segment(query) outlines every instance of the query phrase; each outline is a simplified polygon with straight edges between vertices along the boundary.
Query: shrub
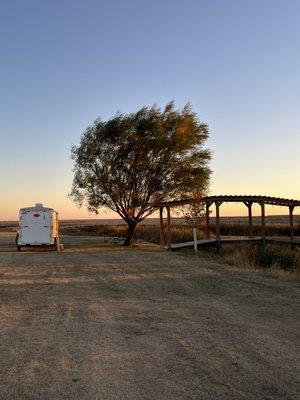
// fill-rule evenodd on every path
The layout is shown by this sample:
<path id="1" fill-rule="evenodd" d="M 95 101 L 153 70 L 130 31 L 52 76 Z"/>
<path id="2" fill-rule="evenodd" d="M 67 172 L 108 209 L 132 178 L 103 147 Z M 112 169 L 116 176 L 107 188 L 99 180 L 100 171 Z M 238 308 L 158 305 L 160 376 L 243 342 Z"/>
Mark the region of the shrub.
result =
<path id="1" fill-rule="evenodd" d="M 239 265 L 250 265 L 265 269 L 278 268 L 283 270 L 292 272 L 300 268 L 300 250 L 296 248 L 292 248 L 283 243 L 279 244 L 257 245 L 249 244 L 226 246 L 222 247 L 221 255 L 232 264 Z"/>
<path id="2" fill-rule="evenodd" d="M 298 251 L 287 246 L 279 244 L 281 245 L 277 245 L 257 246 L 256 252 L 253 252 L 254 263 L 259 266 L 263 268 L 270 268 L 276 266 L 284 270 L 294 271 L 296 268 L 300 260 Z"/>

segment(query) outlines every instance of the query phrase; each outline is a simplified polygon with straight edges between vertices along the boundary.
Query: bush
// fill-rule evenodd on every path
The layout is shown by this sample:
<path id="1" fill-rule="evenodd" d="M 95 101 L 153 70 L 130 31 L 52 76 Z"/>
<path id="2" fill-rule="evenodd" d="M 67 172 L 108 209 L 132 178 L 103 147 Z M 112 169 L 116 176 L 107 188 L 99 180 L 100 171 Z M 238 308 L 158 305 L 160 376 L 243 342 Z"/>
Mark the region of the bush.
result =
<path id="1" fill-rule="evenodd" d="M 299 252 L 296 250 L 284 245 L 268 245 L 266 246 L 257 246 L 257 250 L 253 252 L 254 263 L 259 266 L 263 268 L 267 268 L 278 267 L 284 270 L 294 271 L 296 268 L 300 260 L 299 257 Z"/>
<path id="2" fill-rule="evenodd" d="M 283 243 L 281 244 L 255 245 L 249 244 L 226 246 L 222 247 L 221 255 L 232 264 L 239 265 L 250 265 L 265 269 L 277 268 L 286 271 L 292 272 L 300 268 L 300 250 L 296 248 L 292 248 Z"/>

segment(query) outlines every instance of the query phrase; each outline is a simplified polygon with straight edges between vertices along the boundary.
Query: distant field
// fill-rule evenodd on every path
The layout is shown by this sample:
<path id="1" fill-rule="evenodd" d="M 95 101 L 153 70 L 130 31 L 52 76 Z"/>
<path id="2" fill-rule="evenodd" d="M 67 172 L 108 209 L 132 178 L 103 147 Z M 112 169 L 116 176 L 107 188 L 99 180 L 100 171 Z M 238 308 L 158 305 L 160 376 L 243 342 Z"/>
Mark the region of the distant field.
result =
<path id="1" fill-rule="evenodd" d="M 125 224 L 122 219 L 91 219 L 86 220 L 63 220 L 60 222 L 64 225 L 101 225 L 116 225 Z M 275 215 L 273 216 L 266 216 L 266 222 L 270 224 L 289 224 L 289 219 L 288 215 Z M 230 223 L 234 224 L 245 223 L 245 225 L 248 221 L 248 217 L 240 216 L 235 217 L 220 217 L 221 223 Z M 159 218 L 147 218 L 140 224 L 147 225 L 152 225 L 159 224 Z M 172 224 L 185 224 L 185 220 L 182 218 L 172 217 Z M 253 216 L 253 224 L 261 224 L 261 217 Z M 300 215 L 295 215 L 294 220 L 296 224 L 300 224 Z M 215 217 L 211 217 L 211 222 L 214 223 L 215 221 Z"/>
<path id="2" fill-rule="evenodd" d="M 125 225 L 124 221 L 121 219 L 76 219 L 72 220 L 61 220 L 60 222 L 61 226 L 96 225 Z M 289 217 L 286 215 L 271 215 L 266 217 L 266 223 L 279 225 L 281 224 L 285 225 L 289 224 Z M 248 218 L 243 216 L 237 217 L 221 217 L 220 219 L 221 223 L 230 224 L 247 224 Z M 11 227 L 18 227 L 18 221 L 0 221 L 0 228 Z M 145 225 L 159 225 L 159 218 L 147 218 L 140 224 Z M 173 217 L 171 222 L 175 225 L 185 224 L 185 219 Z M 256 215 L 253 219 L 253 223 L 259 225 L 261 222 L 261 218 Z M 295 224 L 300 224 L 300 215 L 295 215 L 294 218 Z M 216 218 L 211 217 L 212 224 L 214 224 Z"/>
<path id="3" fill-rule="evenodd" d="M 93 219 L 89 220 L 64 220 L 60 221 L 60 228 L 61 234 L 77 236 L 82 235 L 86 235 L 108 237 L 115 237 L 124 238 L 126 231 L 126 225 L 121 219 Z M 248 236 L 248 226 L 246 217 L 225 217 L 221 219 L 221 235 L 226 236 Z M 156 218 L 149 218 L 139 225 L 137 232 L 137 239 L 156 244 L 160 244 L 159 220 Z M 286 216 L 267 216 L 266 235 L 269 236 L 288 237 L 290 234 L 289 222 Z M 177 218 L 173 218 L 172 223 L 171 234 L 173 243 L 185 242 L 193 239 L 192 225 L 186 225 L 185 219 Z M 3 221 L 0 224 L 0 232 L 16 232 L 18 225 L 16 221 L 9 222 Z M 261 232 L 260 218 L 256 217 L 254 219 L 253 232 L 254 236 L 260 236 Z M 300 236 L 300 216 L 295 216 L 295 236 Z M 198 239 L 205 237 L 205 228 L 204 225 L 198 229 Z M 211 217 L 211 235 L 214 236 L 215 232 L 215 219 Z"/>

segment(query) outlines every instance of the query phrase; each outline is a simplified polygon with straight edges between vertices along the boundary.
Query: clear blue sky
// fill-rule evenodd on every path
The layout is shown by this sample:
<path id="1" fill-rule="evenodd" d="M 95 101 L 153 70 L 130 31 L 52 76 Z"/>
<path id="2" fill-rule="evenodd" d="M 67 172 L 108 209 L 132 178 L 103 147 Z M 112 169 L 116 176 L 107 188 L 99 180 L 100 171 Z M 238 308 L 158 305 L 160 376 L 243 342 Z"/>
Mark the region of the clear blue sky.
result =
<path id="1" fill-rule="evenodd" d="M 83 130 L 98 117 L 108 118 L 118 110 L 125 112 L 136 111 L 140 106 L 156 103 L 161 106 L 173 98 L 179 107 L 188 101 L 192 102 L 195 110 L 210 126 L 211 138 L 208 144 L 214 152 L 211 192 L 217 194 L 255 193 L 300 198 L 299 172 L 300 168 L 300 0 L 190 0 L 182 1 L 151 0 L 104 1 L 86 0 L 0 0 L 0 178 L 1 184 L 0 219 L 16 218 L 18 208 L 40 201 L 59 210 L 62 217 L 86 217 L 86 210 L 78 211 L 66 197 L 72 181 L 72 162 L 69 158 L 71 144 L 77 144 Z M 242 214 L 244 210 L 227 208 L 225 212 Z"/>

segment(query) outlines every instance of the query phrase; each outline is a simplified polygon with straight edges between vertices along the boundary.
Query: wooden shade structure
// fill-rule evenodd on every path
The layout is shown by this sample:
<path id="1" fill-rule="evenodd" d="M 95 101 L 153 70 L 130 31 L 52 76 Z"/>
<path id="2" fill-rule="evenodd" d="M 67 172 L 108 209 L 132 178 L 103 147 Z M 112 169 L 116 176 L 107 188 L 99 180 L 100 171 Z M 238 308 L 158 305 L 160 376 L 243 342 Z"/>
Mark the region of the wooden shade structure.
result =
<path id="1" fill-rule="evenodd" d="M 164 232 L 163 211 L 165 207 L 167 210 L 167 248 L 171 250 L 171 208 L 186 205 L 197 203 L 201 203 L 205 206 L 206 214 L 205 218 L 206 226 L 206 235 L 208 239 L 210 236 L 210 207 L 215 204 L 216 214 L 216 238 L 219 243 L 221 239 L 220 230 L 220 208 L 223 203 L 243 203 L 248 209 L 248 218 L 249 238 L 253 238 L 253 231 L 252 208 L 253 204 L 259 204 L 261 208 L 261 238 L 262 240 L 266 239 L 266 231 L 265 208 L 266 205 L 280 206 L 286 206 L 289 210 L 290 234 L 291 242 L 294 242 L 294 217 L 293 212 L 295 208 L 300 206 L 300 200 L 287 199 L 267 196 L 243 195 L 217 195 L 215 196 L 206 196 L 200 199 L 202 200 L 190 199 L 185 199 L 163 202 L 157 205 L 160 211 L 160 229 L 161 247 L 165 247 L 164 238 Z"/>

